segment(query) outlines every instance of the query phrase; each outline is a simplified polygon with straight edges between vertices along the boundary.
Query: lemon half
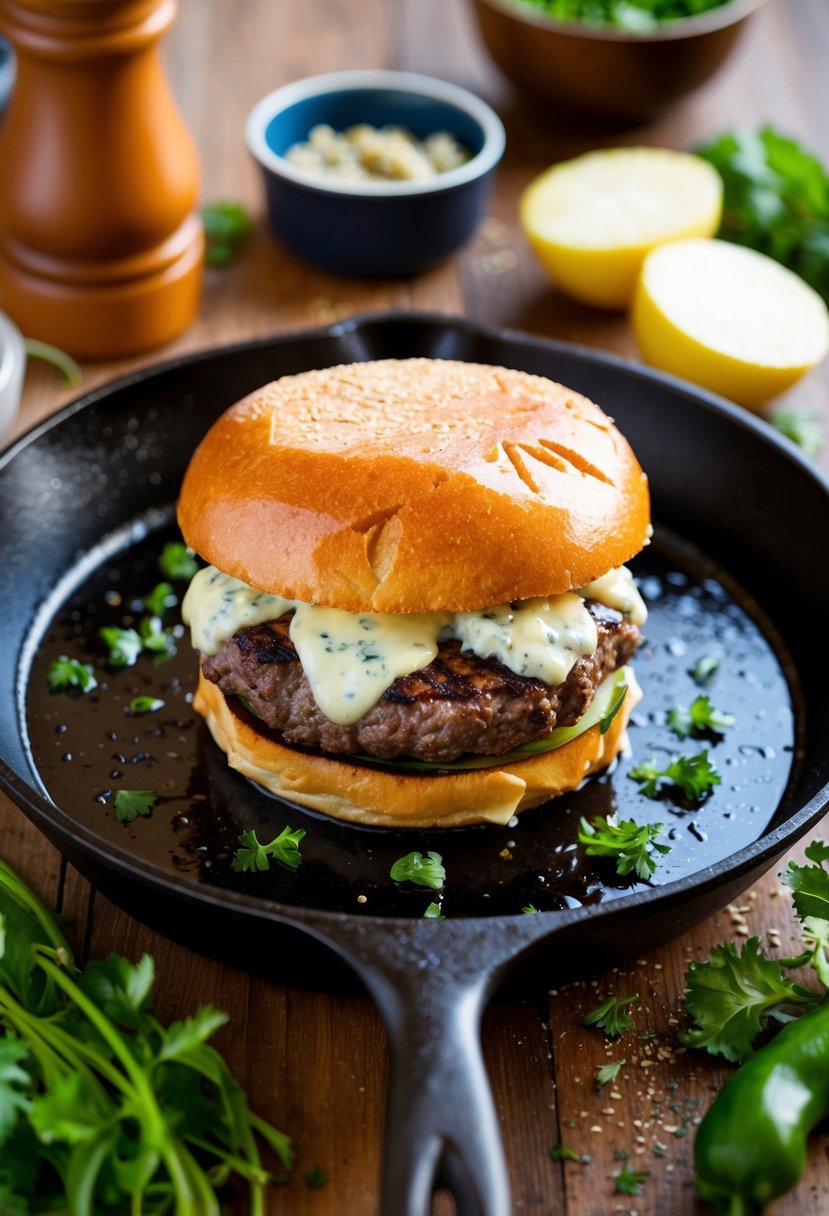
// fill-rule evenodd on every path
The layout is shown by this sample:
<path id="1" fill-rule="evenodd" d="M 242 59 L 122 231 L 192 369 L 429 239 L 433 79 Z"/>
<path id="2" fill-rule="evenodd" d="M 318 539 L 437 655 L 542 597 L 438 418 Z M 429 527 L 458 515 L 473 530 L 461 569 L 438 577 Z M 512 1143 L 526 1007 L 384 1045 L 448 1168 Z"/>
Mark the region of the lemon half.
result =
<path id="1" fill-rule="evenodd" d="M 645 261 L 634 301 L 633 326 L 642 356 L 651 365 L 685 378 L 755 410 L 786 389 L 823 359 L 829 349 L 829 314 L 821 297 L 800 278 L 763 254 L 719 240 L 691 239 L 652 251 Z"/>
<path id="2" fill-rule="evenodd" d="M 713 166 L 691 154 L 657 148 L 643 147 L 600 150 L 547 169 L 526 188 L 520 201 L 520 219 L 525 232 L 536 253 L 561 290 L 585 302 L 607 308 L 629 307 L 644 257 L 661 243 L 689 237 L 712 235 L 719 226 L 722 204 L 722 182 Z"/>

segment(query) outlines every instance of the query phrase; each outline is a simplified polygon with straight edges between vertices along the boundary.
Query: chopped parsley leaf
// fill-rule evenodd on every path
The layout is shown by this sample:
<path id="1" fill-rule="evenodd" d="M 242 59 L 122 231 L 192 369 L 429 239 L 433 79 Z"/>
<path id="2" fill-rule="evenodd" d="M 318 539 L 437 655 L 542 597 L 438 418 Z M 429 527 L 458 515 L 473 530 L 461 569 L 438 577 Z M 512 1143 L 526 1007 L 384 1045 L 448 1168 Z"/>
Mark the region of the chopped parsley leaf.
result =
<path id="1" fill-rule="evenodd" d="M 122 823 L 129 823 L 141 816 L 148 817 L 158 798 L 158 794 L 152 790 L 132 790 L 122 789 L 117 791 L 115 798 L 115 814 L 118 821 Z"/>
<path id="2" fill-rule="evenodd" d="M 54 691 L 71 688 L 77 689 L 84 693 L 93 690 L 97 685 L 97 681 L 94 675 L 92 666 L 62 655 L 49 665 L 47 677 L 50 689 Z"/>
<path id="3" fill-rule="evenodd" d="M 169 582 L 162 582 L 157 584 L 143 600 L 143 606 L 152 617 L 162 617 L 165 610 L 174 606 L 177 602 L 177 597 L 174 592 L 172 586 Z"/>
<path id="4" fill-rule="evenodd" d="M 626 876 L 634 871 L 639 878 L 648 881 L 657 868 L 658 858 L 655 854 L 664 855 L 671 851 L 671 845 L 656 843 L 657 839 L 664 829 L 662 823 L 641 825 L 632 820 L 625 820 L 619 823 L 615 815 L 595 817 L 591 824 L 585 818 L 581 818 L 578 840 L 585 847 L 586 855 L 615 858 L 617 876 Z"/>
<path id="5" fill-rule="evenodd" d="M 736 720 L 733 714 L 716 709 L 706 694 L 701 694 L 691 703 L 690 707 L 676 706 L 667 712 L 667 725 L 679 738 L 684 739 L 691 735 L 697 735 L 709 732 L 721 733 L 734 725 Z"/>
<path id="6" fill-rule="evenodd" d="M 623 1165 L 621 1170 L 615 1176 L 614 1194 L 635 1196 L 641 1194 L 643 1185 L 650 1175 L 650 1171 L 641 1171 L 629 1170 L 627 1165 Z"/>
<path id="7" fill-rule="evenodd" d="M 271 857 L 292 870 L 296 870 L 302 862 L 299 846 L 306 833 L 303 829 L 293 830 L 287 825 L 276 838 L 265 844 L 259 843 L 255 829 L 244 832 L 237 838 L 239 844 L 232 861 L 232 867 L 235 872 L 264 871 L 269 870 Z"/>
<path id="8" fill-rule="evenodd" d="M 147 695 L 140 695 L 133 698 L 130 702 L 128 708 L 131 713 L 137 715 L 142 715 L 156 711 L 166 704 L 163 700 Z"/>
<path id="9" fill-rule="evenodd" d="M 705 687 L 709 685 L 720 665 L 720 660 L 713 656 L 707 655 L 700 658 L 689 673 L 692 677 L 697 685 L 701 687 Z"/>
<path id="10" fill-rule="evenodd" d="M 139 635 L 143 648 L 158 655 L 171 656 L 175 650 L 175 643 L 172 633 L 163 629 L 160 616 L 143 617 L 139 625 Z"/>
<path id="11" fill-rule="evenodd" d="M 642 785 L 642 793 L 649 798 L 655 799 L 663 786 L 675 786 L 688 801 L 699 802 L 717 785 L 721 783 L 721 778 L 706 749 L 693 756 L 670 756 L 667 763 L 660 768 L 655 756 L 630 769 L 629 777 Z"/>
<path id="12" fill-rule="evenodd" d="M 320 1189 L 324 1187 L 328 1181 L 328 1173 L 317 1163 L 308 1170 L 304 1175 L 304 1179 L 307 1185 L 313 1189 Z"/>
<path id="13" fill-rule="evenodd" d="M 603 1031 L 609 1037 L 617 1037 L 625 1031 L 634 1028 L 634 1022 L 626 1008 L 639 1000 L 638 993 L 628 997 L 620 998 L 614 995 L 609 997 L 585 1016 L 583 1024 L 587 1026 L 595 1026 Z"/>
<path id="14" fill-rule="evenodd" d="M 178 580 L 190 580 L 198 569 L 198 564 L 192 552 L 181 542 L 169 542 L 164 545 L 158 561 L 159 570 L 167 579 Z"/>
<path id="15" fill-rule="evenodd" d="M 598 1068 L 595 1075 L 596 1085 L 598 1089 L 602 1089 L 607 1084 L 615 1080 L 627 1060 L 623 1059 L 622 1060 L 609 1063 Z"/>
<path id="16" fill-rule="evenodd" d="M 134 665 L 143 648 L 142 639 L 133 628 L 123 629 L 116 626 L 105 626 L 99 629 L 99 636 L 109 650 L 106 661 L 109 666 L 116 668 L 122 668 Z"/>
<path id="17" fill-rule="evenodd" d="M 395 882 L 402 882 L 409 881 L 417 885 L 428 887 L 435 890 L 439 890 L 444 886 L 446 875 L 440 854 L 431 851 L 425 856 L 419 852 L 412 852 L 396 860 L 391 867 L 390 876 Z"/>
<path id="18" fill-rule="evenodd" d="M 562 1143 L 558 1143 L 551 1146 L 548 1151 L 549 1156 L 552 1161 L 570 1161 L 581 1162 L 581 1156 L 576 1150 Z"/>

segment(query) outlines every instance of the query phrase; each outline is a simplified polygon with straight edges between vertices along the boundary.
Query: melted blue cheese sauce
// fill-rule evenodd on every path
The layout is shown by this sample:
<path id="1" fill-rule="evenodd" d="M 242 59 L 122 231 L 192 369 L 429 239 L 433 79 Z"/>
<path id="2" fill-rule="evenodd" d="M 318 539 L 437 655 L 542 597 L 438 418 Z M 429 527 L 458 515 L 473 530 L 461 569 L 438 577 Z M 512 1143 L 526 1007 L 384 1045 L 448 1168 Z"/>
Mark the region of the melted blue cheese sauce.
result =
<path id="1" fill-rule="evenodd" d="M 484 658 L 495 658 L 521 676 L 537 678 L 552 686 L 563 682 L 578 659 L 597 649 L 597 629 L 583 601 L 586 596 L 625 612 L 636 623 L 643 623 L 647 612 L 627 570 L 613 571 L 576 593 L 498 605 L 467 613 L 445 612 L 401 615 L 344 612 L 263 593 L 209 566 L 195 574 L 182 605 L 183 622 L 190 626 L 194 646 L 206 655 L 216 654 L 222 643 L 240 630 L 275 619 L 293 610 L 290 633 L 317 704 L 328 719 L 343 726 L 356 722 L 376 704 L 395 679 L 427 666 L 437 656 L 439 640 L 458 638 L 463 649 Z"/>

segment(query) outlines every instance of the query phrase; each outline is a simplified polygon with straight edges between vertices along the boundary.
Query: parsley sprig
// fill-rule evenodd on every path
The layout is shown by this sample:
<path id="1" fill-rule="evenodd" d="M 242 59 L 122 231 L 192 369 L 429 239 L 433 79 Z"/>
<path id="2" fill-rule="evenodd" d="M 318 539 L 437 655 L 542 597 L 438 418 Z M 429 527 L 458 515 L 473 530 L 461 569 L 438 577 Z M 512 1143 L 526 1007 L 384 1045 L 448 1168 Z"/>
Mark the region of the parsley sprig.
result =
<path id="1" fill-rule="evenodd" d="M 739 953 L 730 941 L 714 947 L 707 961 L 692 963 L 686 975 L 686 1007 L 693 1020 L 692 1028 L 682 1036 L 686 1043 L 738 1063 L 752 1051 L 760 1035 L 829 998 L 829 874 L 824 863 L 829 861 L 829 845 L 817 839 L 804 850 L 810 866 L 792 861 L 780 878 L 794 893 L 794 908 L 802 926 L 802 951 L 793 958 L 769 959 L 761 949 L 759 937 L 750 938 Z M 808 965 L 813 969 L 820 988 L 807 987 L 789 979 L 783 972 Z"/>
<path id="2" fill-rule="evenodd" d="M 591 823 L 582 817 L 577 840 L 585 847 L 586 855 L 613 858 L 616 864 L 616 875 L 623 877 L 635 872 L 638 877 L 644 880 L 650 879 L 657 868 L 659 855 L 665 855 L 671 851 L 671 845 L 657 842 L 665 827 L 661 823 L 639 825 L 632 819 L 619 822 L 616 815 L 595 817 Z"/>
<path id="3" fill-rule="evenodd" d="M 630 770 L 629 777 L 642 785 L 642 794 L 654 800 L 664 787 L 676 787 L 689 802 L 699 802 L 721 782 L 721 777 L 707 751 L 704 750 L 692 756 L 669 755 L 666 763 L 661 767 L 655 757 L 645 760 Z"/>
<path id="4" fill-rule="evenodd" d="M 266 871 L 270 868 L 270 858 L 295 871 L 303 861 L 299 847 L 307 832 L 301 829 L 293 830 L 288 825 L 270 843 L 260 844 L 255 829 L 241 833 L 238 839 L 239 846 L 235 852 L 232 862 L 232 867 L 235 872 Z"/>
<path id="5" fill-rule="evenodd" d="M 670 709 L 667 714 L 667 725 L 681 740 L 692 735 L 696 737 L 709 733 L 719 734 L 735 725 L 736 720 L 733 714 L 716 709 L 707 695 L 703 694 L 695 698 L 689 707 L 677 706 Z"/>
<path id="6" fill-rule="evenodd" d="M 260 1144 L 267 1144 L 285 1169 L 292 1163 L 289 1138 L 251 1112 L 245 1094 L 208 1040 L 227 1018 L 208 1004 L 183 1020 L 164 1025 L 151 1003 L 155 965 L 147 954 L 135 964 L 115 954 L 79 969 L 56 921 L 13 870 L 0 861 L 0 1209 L 4 1212 L 166 1213 L 170 1216 L 218 1216 L 221 1207 L 215 1190 L 234 1174 L 248 1185 L 250 1212 L 263 1216 L 265 1188 L 271 1177 L 261 1161 Z"/>
<path id="7" fill-rule="evenodd" d="M 628 997 L 618 997 L 612 994 L 584 1017 L 584 1026 L 595 1026 L 603 1031 L 609 1037 L 617 1037 L 627 1030 L 633 1029 L 635 1024 L 629 1012 L 627 1007 L 639 1000 L 639 995 L 635 994 Z"/>

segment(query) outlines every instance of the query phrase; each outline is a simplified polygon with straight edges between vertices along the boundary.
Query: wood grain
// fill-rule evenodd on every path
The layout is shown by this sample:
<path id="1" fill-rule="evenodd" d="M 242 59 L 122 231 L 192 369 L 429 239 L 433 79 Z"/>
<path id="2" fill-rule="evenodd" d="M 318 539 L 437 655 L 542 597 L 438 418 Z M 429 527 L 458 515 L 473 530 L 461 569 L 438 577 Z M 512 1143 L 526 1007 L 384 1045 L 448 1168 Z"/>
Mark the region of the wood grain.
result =
<path id="1" fill-rule="evenodd" d="M 559 296 L 530 256 L 516 223 L 517 195 L 532 176 L 555 160 L 601 143 L 653 143 L 685 148 L 735 123 L 755 127 L 768 120 L 801 138 L 829 162 L 829 28 L 825 0 L 774 0 L 762 11 L 726 70 L 712 84 L 659 123 L 609 139 L 559 127 L 527 109 L 485 59 L 464 0 L 331 0 L 293 5 L 265 0 L 182 0 L 179 19 L 164 48 L 171 82 L 202 155 L 204 200 L 239 199 L 256 214 L 255 232 L 239 260 L 225 271 L 208 271 L 201 317 L 193 328 L 158 357 L 325 323 L 356 312 L 396 307 L 467 313 L 479 320 L 635 355 L 626 318 L 590 311 Z M 694 1197 L 691 1158 L 694 1127 L 728 1069 L 681 1047 L 683 974 L 690 959 L 705 957 L 714 942 L 755 932 L 773 949 L 775 928 L 785 953 L 791 924 L 789 898 L 771 874 L 739 902 L 742 913 L 724 911 L 681 939 L 619 970 L 557 990 L 554 976 L 539 974 L 535 997 L 500 996 L 485 1016 L 484 1045 L 507 1150 L 516 1214 L 690 1216 L 703 1210 Z M 508 128 L 508 149 L 487 220 L 474 239 L 452 262 L 414 281 L 371 283 L 334 279 L 298 263 L 266 231 L 258 178 L 241 139 L 244 117 L 256 99 L 282 83 L 307 74 L 354 66 L 397 66 L 441 76 L 472 88 L 498 108 Z M 268 1216 L 374 1215 L 377 1211 L 386 1063 L 384 1031 L 369 999 L 281 987 L 276 959 L 273 983 L 253 978 L 174 946 L 93 893 L 7 801 L 0 799 L 1 850 L 47 900 L 72 917 L 72 940 L 80 952 L 152 953 L 157 960 L 159 1005 L 167 1016 L 181 1016 L 209 999 L 232 1016 L 218 1041 L 259 1110 L 296 1138 L 297 1164 L 288 1183 L 271 1191 Z M 829 1139 L 819 1135 L 812 1142 L 808 1172 L 798 1192 L 777 1204 L 775 1216 L 829 1211 Z M 585 1013 L 608 992 L 639 995 L 635 1029 L 614 1042 L 581 1025 Z M 28 374 L 21 430 L 68 400 L 50 372 L 35 365 Z M 791 404 L 828 416 L 826 368 L 790 393 Z M 650 1174 L 639 1197 L 613 1195 L 622 1156 Z M 142 362 L 84 366 L 85 390 Z M 616 1082 L 597 1092 L 594 1077 L 599 1064 L 625 1059 Z M 548 1149 L 562 1141 L 590 1161 L 552 1162 Z M 323 1189 L 308 1187 L 302 1175 L 317 1163 L 330 1175 Z M 440 1198 L 435 1210 L 447 1216 L 453 1205 Z"/>

